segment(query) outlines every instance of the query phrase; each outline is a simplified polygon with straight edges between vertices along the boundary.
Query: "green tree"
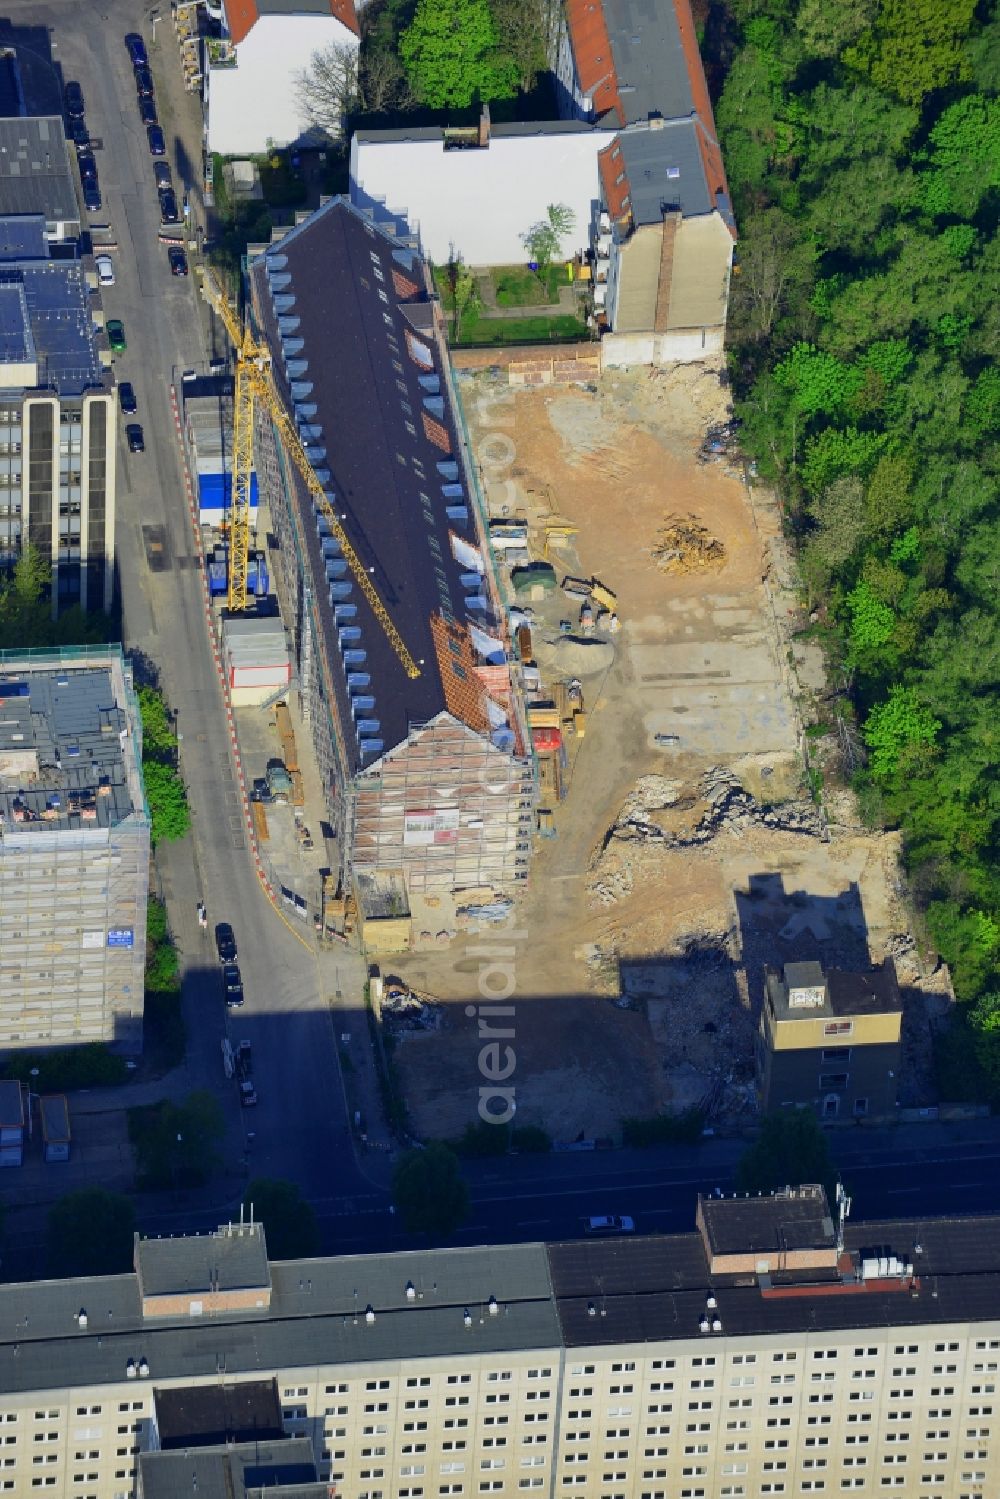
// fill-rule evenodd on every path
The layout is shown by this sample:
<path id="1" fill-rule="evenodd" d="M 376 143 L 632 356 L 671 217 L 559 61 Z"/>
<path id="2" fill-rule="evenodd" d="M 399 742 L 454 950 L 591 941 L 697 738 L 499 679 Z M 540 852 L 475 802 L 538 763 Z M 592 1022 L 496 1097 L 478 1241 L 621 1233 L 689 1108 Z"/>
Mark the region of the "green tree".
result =
<path id="1" fill-rule="evenodd" d="M 129 1111 L 129 1136 L 135 1152 L 138 1179 L 141 1186 L 152 1189 L 175 1188 L 204 1185 L 217 1164 L 219 1144 L 225 1134 L 225 1120 L 216 1095 L 206 1091 L 194 1091 L 180 1105 L 169 1100 L 153 1106 L 135 1108 Z"/>
<path id="2" fill-rule="evenodd" d="M 894 685 L 885 701 L 873 707 L 864 725 L 863 736 L 871 752 L 871 772 L 877 779 L 886 779 L 895 774 L 907 753 L 920 746 L 932 746 L 942 725 L 920 701 L 917 689 Z"/>
<path id="3" fill-rule="evenodd" d="M 144 684 L 137 689 L 137 693 L 143 736 L 143 754 L 173 762 L 176 756 L 178 743 L 172 719 L 163 694 L 157 689 Z"/>
<path id="4" fill-rule="evenodd" d="M 934 212 L 957 214 L 972 219 L 986 194 L 1000 185 L 1000 98 L 972 95 L 959 100 L 944 111 L 931 130 L 929 157 L 934 169 L 926 183 L 928 202 Z"/>
<path id="5" fill-rule="evenodd" d="M 125 1273 L 131 1269 L 133 1260 L 135 1217 L 131 1201 L 125 1196 L 94 1187 L 68 1194 L 57 1201 L 48 1215 L 48 1267 L 51 1277 L 98 1276 Z"/>
<path id="6" fill-rule="evenodd" d="M 498 53 L 509 59 L 516 69 L 519 88 L 526 94 L 533 89 L 540 73 L 544 72 L 547 66 L 546 45 L 544 30 L 544 6 L 537 0 L 490 0 L 490 6 L 496 30 Z"/>
<path id="7" fill-rule="evenodd" d="M 475 316 L 481 308 L 482 302 L 475 276 L 469 267 L 459 258 L 455 257 L 447 264 L 446 275 L 452 302 L 452 338 L 455 343 L 459 341 L 463 322 L 466 316 Z"/>
<path id="8" fill-rule="evenodd" d="M 575 214 L 569 206 L 564 204 L 549 204 L 546 218 L 530 226 L 521 238 L 531 260 L 536 263 L 540 276 L 560 254 L 562 242 L 572 231 L 575 225 Z"/>
<path id="9" fill-rule="evenodd" d="M 276 1260 L 308 1258 L 319 1253 L 320 1237 L 316 1215 L 311 1205 L 293 1183 L 280 1179 L 256 1178 L 248 1185 L 244 1197 L 244 1210 L 263 1223 L 269 1258 Z"/>
<path id="10" fill-rule="evenodd" d="M 871 23 L 875 6 L 874 0 L 802 0 L 794 22 L 807 55 L 824 59 L 837 59 L 849 44 L 856 41 Z"/>
<path id="11" fill-rule="evenodd" d="M 185 786 L 175 768 L 159 760 L 143 758 L 143 773 L 145 788 L 151 816 L 151 837 L 154 847 L 165 841 L 173 841 L 184 837 L 190 826 L 190 813 Z"/>
<path id="12" fill-rule="evenodd" d="M 824 1186 L 832 1204 L 835 1195 L 836 1175 L 830 1156 L 827 1140 L 813 1110 L 807 1108 L 785 1109 L 765 1117 L 758 1137 L 739 1160 L 736 1173 L 736 1185 L 739 1192 L 768 1193 L 789 1186 L 820 1184 Z"/>
<path id="13" fill-rule="evenodd" d="M 499 54 L 497 30 L 488 0 L 419 0 L 413 21 L 400 37 L 399 50 L 416 99 L 432 108 L 465 107 L 474 102 L 513 98 L 518 90 L 518 71 L 513 59 Z"/>
<path id="14" fill-rule="evenodd" d="M 962 44 L 971 29 L 977 0 L 879 0 L 878 14 L 874 24 L 844 55 L 845 62 L 868 74 L 879 88 L 911 104 L 920 104 L 928 94 L 970 76 L 972 66 Z"/>
<path id="15" fill-rule="evenodd" d="M 393 1199 L 407 1230 L 412 1233 L 452 1234 L 468 1216 L 470 1203 L 468 1187 L 462 1175 L 458 1158 L 450 1148 L 438 1142 L 433 1142 L 425 1148 L 410 1150 L 401 1157 L 394 1172 L 392 1186 Z"/>

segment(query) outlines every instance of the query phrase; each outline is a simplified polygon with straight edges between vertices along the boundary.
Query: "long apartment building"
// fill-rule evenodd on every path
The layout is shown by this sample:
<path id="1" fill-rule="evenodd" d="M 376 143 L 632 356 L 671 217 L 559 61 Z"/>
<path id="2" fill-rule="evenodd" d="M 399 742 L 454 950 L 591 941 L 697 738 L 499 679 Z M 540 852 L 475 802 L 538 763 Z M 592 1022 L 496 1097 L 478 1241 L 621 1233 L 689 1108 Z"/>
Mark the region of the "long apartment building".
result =
<path id="1" fill-rule="evenodd" d="M 46 238 L 46 221 L 42 214 L 0 217 L 0 568 L 11 567 L 29 543 L 51 562 L 54 605 L 111 610 L 114 590 L 116 439 L 116 412 L 111 377 L 100 349 L 93 294 L 80 259 L 51 257 Z"/>
<path id="2" fill-rule="evenodd" d="M 141 774 L 141 726 L 129 667 L 118 646 L 0 652 L 0 1052 L 101 1041 L 129 1055 L 141 1052 L 150 825 Z"/>
<path id="3" fill-rule="evenodd" d="M 247 1443 L 300 1442 L 294 1452 L 268 1451 L 268 1463 L 290 1462 L 342 1499 L 420 1499 L 580 1495 L 582 1499 L 716 1499 L 899 1494 L 902 1499 L 986 1499 L 1000 1491 L 1000 1218 L 907 1219 L 835 1226 L 822 1188 L 803 1187 L 765 1198 L 699 1199 L 695 1232 L 269 1263 L 259 1225 L 231 1225 L 195 1238 L 136 1240 L 134 1272 L 105 1278 L 0 1287 L 0 1491 L 81 1499 L 130 1499 L 134 1493 L 228 1498 L 245 1493 Z M 274 1379 L 278 1404 L 260 1386 Z"/>
<path id="4" fill-rule="evenodd" d="M 521 699 L 451 378 L 445 340 L 427 266 L 414 247 L 341 198 L 319 209 L 257 256 L 248 271 L 253 314 L 272 354 L 275 377 L 328 499 L 419 670 L 410 677 L 354 577 L 324 514 L 280 449 L 264 412 L 255 452 L 261 499 L 268 507 L 277 546 L 269 559 L 284 617 L 294 639 L 295 664 L 346 872 L 402 880 L 409 894 L 484 887 L 511 890 L 528 872 L 533 799 L 532 766 Z"/>

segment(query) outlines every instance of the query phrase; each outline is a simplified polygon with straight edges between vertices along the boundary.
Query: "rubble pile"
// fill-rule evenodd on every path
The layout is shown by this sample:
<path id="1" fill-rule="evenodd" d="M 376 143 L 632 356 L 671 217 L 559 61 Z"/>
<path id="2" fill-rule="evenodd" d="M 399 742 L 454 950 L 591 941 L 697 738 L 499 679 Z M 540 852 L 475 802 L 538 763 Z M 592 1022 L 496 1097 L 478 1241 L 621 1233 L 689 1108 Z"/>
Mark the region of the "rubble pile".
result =
<path id="1" fill-rule="evenodd" d="M 673 573 L 687 573 L 720 569 L 724 563 L 727 553 L 724 543 L 713 535 L 693 516 L 670 515 L 664 518 L 653 549 L 653 558 L 662 571 Z"/>
<path id="2" fill-rule="evenodd" d="M 441 1027 L 442 1011 L 439 1004 L 425 996 L 421 997 L 402 984 L 392 984 L 387 987 L 381 1002 L 381 1017 L 383 1025 L 396 1032 L 419 1031 L 435 1031 Z"/>

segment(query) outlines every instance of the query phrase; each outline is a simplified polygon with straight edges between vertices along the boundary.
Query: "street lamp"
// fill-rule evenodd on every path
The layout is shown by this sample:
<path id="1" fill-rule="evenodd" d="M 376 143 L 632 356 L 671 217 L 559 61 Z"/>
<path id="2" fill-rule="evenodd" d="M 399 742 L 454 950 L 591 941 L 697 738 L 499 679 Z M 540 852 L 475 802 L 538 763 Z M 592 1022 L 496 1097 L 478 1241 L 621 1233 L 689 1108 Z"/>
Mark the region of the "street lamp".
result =
<path id="1" fill-rule="evenodd" d="M 29 1141 L 32 1139 L 33 1131 L 32 1108 L 32 1099 L 37 1099 L 40 1103 L 41 1095 L 36 1092 L 32 1092 L 30 1083 L 27 1088 L 28 1108 L 28 1119 Z M 37 1079 L 40 1071 L 38 1067 L 34 1067 L 30 1069 L 29 1076 L 33 1079 Z"/>

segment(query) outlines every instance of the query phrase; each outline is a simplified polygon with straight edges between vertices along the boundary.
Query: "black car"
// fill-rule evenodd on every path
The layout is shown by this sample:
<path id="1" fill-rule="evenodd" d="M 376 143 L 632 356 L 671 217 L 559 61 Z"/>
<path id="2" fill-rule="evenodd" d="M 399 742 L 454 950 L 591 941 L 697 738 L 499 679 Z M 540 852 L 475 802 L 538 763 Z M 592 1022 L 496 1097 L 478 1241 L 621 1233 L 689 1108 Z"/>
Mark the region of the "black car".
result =
<path id="1" fill-rule="evenodd" d="M 273 800 L 269 784 L 266 777 L 259 777 L 254 779 L 251 794 L 251 800 L 259 802 L 263 804 L 271 804 Z"/>
<path id="2" fill-rule="evenodd" d="M 141 97 L 153 98 L 154 88 L 152 74 L 147 66 L 140 66 L 135 69 L 135 79 L 137 94 Z"/>
<path id="3" fill-rule="evenodd" d="M 144 40 L 140 34 L 130 33 L 125 36 L 124 41 L 134 68 L 148 66 L 148 54 Z"/>
<path id="4" fill-rule="evenodd" d="M 70 120 L 69 129 L 69 135 L 78 152 L 86 150 L 90 147 L 89 130 L 83 118 Z"/>
<path id="5" fill-rule="evenodd" d="M 94 155 L 87 150 L 78 154 L 78 164 L 82 183 L 85 185 L 89 182 L 97 183 L 97 167 Z"/>
<path id="6" fill-rule="evenodd" d="M 237 1008 L 242 1006 L 244 1002 L 244 991 L 239 967 L 234 963 L 225 963 L 222 969 L 222 982 L 224 995 L 226 1003 L 229 1008 Z"/>
<path id="7" fill-rule="evenodd" d="M 83 183 L 83 196 L 86 209 L 90 212 L 99 211 L 102 207 L 102 197 L 96 179 Z"/>
<path id="8" fill-rule="evenodd" d="M 154 125 L 158 123 L 156 104 L 154 99 L 150 97 L 140 97 L 138 102 L 141 123 L 147 126 Z"/>
<path id="9" fill-rule="evenodd" d="M 172 182 L 171 169 L 169 163 L 163 160 L 158 160 L 154 162 L 154 176 L 157 188 L 172 187 Z"/>
<path id="10" fill-rule="evenodd" d="M 233 928 L 229 923 L 218 923 L 215 930 L 215 937 L 219 959 L 223 964 L 236 962 L 237 950 Z"/>
<path id="11" fill-rule="evenodd" d="M 142 426 L 136 423 L 126 425 L 126 436 L 129 453 L 141 453 L 145 451 L 144 436 Z"/>
<path id="12" fill-rule="evenodd" d="M 150 153 L 155 157 L 164 156 L 166 152 L 165 138 L 162 128 L 158 125 L 152 125 L 147 128 L 147 134 Z"/>
<path id="13" fill-rule="evenodd" d="M 133 386 L 130 382 L 123 382 L 118 387 L 120 407 L 124 414 L 134 414 L 137 410 L 137 401 Z"/>
<path id="14" fill-rule="evenodd" d="M 168 250 L 168 259 L 171 272 L 173 276 L 188 276 L 188 262 L 184 250 L 176 246 L 171 246 Z"/>
<path id="15" fill-rule="evenodd" d="M 161 218 L 164 223 L 178 223 L 179 216 L 175 193 L 170 187 L 159 190 L 159 198 Z"/>
<path id="16" fill-rule="evenodd" d="M 64 97 L 66 112 L 69 119 L 82 119 L 85 113 L 85 103 L 81 87 L 78 82 L 72 81 L 66 85 Z"/>

